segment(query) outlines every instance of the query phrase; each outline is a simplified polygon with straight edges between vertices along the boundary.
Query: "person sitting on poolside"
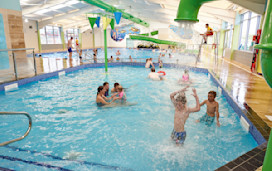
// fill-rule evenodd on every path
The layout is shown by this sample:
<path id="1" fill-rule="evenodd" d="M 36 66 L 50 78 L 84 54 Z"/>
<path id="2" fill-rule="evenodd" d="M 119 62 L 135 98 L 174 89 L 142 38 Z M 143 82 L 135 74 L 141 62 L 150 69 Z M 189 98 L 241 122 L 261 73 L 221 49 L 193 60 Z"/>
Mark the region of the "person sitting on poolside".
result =
<path id="1" fill-rule="evenodd" d="M 121 54 L 119 50 L 118 51 L 117 49 L 116 56 L 122 55 Z"/>
<path id="2" fill-rule="evenodd" d="M 117 98 L 115 97 L 111 97 L 113 100 L 111 102 L 107 102 L 104 98 L 104 95 L 106 91 L 106 88 L 102 86 L 99 86 L 97 90 L 97 95 L 96 100 L 97 106 L 101 106 L 108 105 L 115 101 Z"/>
<path id="3" fill-rule="evenodd" d="M 117 93 L 118 91 L 118 87 L 120 84 L 116 82 L 115 84 L 114 82 L 114 88 L 111 89 L 111 93 Z"/>
<path id="4" fill-rule="evenodd" d="M 204 34 L 200 34 L 202 35 L 204 40 L 204 44 L 207 44 L 207 38 L 208 36 L 212 36 L 213 34 L 213 30 L 210 26 L 209 28 L 209 24 L 207 24 L 204 26 L 208 29 L 207 30 Z"/>
<path id="5" fill-rule="evenodd" d="M 201 106 L 203 106 L 205 103 L 207 107 L 207 111 L 206 112 L 202 117 L 195 121 L 198 122 L 205 122 L 206 125 L 211 126 L 214 121 L 216 114 L 217 122 L 217 126 L 220 127 L 219 116 L 219 103 L 215 101 L 216 96 L 216 92 L 215 91 L 212 91 L 208 92 L 208 99 L 203 101 L 200 105 Z"/>
<path id="6" fill-rule="evenodd" d="M 196 102 L 196 106 L 193 108 L 191 108 L 187 107 L 187 99 L 185 93 L 185 92 L 188 87 L 188 86 L 178 91 L 174 92 L 170 94 L 170 98 L 175 107 L 174 124 L 174 128 L 172 132 L 171 137 L 176 143 L 177 145 L 182 144 L 184 143 L 186 136 L 186 132 L 184 128 L 185 126 L 185 124 L 188 118 L 190 113 L 194 112 L 198 112 L 200 109 L 199 99 L 197 95 L 196 91 L 194 88 L 192 89 L 193 93 L 193 95 L 195 98 Z M 175 98 L 176 94 L 178 96 Z"/>
<path id="7" fill-rule="evenodd" d="M 158 81 L 163 80 L 162 76 L 158 73 L 155 72 L 155 68 L 151 68 L 151 72 L 149 73 L 148 78 L 152 79 L 153 80 Z"/>

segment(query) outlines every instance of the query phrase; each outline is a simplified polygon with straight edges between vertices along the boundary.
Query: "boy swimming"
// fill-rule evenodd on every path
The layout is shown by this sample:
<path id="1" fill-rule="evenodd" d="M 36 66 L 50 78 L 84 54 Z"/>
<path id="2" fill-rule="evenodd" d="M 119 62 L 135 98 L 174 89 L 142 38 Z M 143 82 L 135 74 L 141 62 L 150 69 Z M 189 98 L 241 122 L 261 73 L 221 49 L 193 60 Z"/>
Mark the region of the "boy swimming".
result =
<path id="1" fill-rule="evenodd" d="M 195 122 L 205 122 L 206 125 L 211 126 L 211 125 L 214 121 L 215 117 L 216 114 L 217 124 L 217 126 L 220 127 L 219 116 L 219 106 L 218 102 L 215 101 L 216 96 L 216 92 L 215 91 L 212 91 L 208 92 L 208 99 L 203 101 L 200 105 L 201 106 L 203 106 L 205 103 L 207 107 L 207 110 L 205 114 L 200 118 Z"/>
<path id="2" fill-rule="evenodd" d="M 174 124 L 174 128 L 172 132 L 171 137 L 176 143 L 177 144 L 183 144 L 185 140 L 186 136 L 186 132 L 184 128 L 185 126 L 186 121 L 188 118 L 190 113 L 194 112 L 198 112 L 200 109 L 199 99 L 197 95 L 196 91 L 194 88 L 192 89 L 193 93 L 193 95 L 195 98 L 196 102 L 196 106 L 193 108 L 188 108 L 187 105 L 187 99 L 184 93 L 189 86 L 186 87 L 178 91 L 174 92 L 170 94 L 170 98 L 175 107 Z M 175 98 L 176 94 L 178 96 Z"/>

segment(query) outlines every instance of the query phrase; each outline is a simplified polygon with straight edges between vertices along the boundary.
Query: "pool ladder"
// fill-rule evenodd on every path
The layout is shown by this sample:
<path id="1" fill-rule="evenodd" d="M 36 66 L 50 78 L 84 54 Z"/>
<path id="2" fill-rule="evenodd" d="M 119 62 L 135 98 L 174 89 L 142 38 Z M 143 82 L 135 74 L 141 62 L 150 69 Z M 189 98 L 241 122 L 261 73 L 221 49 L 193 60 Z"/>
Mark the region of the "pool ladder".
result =
<path id="1" fill-rule="evenodd" d="M 24 112 L 0 112 L 0 115 L 24 115 L 28 118 L 29 122 L 29 126 L 27 130 L 24 135 L 18 138 L 8 141 L 1 143 L 0 142 L 0 146 L 4 146 L 13 142 L 19 141 L 25 138 L 29 133 L 31 129 L 32 125 L 32 121 L 31 117 L 28 113 Z"/>

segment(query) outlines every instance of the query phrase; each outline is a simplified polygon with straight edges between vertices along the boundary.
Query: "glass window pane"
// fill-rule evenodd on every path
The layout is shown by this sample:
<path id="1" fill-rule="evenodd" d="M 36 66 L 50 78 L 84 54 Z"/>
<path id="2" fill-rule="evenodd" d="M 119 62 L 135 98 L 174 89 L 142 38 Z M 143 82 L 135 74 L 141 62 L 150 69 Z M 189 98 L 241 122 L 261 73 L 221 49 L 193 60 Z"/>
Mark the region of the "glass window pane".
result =
<path id="1" fill-rule="evenodd" d="M 257 21 L 257 17 L 255 17 L 251 19 L 250 24 L 249 32 L 248 37 L 247 49 L 246 50 L 252 49 L 253 43 L 252 44 L 253 40 L 253 36 L 256 35 L 257 29 L 256 31 L 257 27 L 257 23 L 258 25 Z"/>
<path id="2" fill-rule="evenodd" d="M 51 26 L 46 26 L 46 32 L 47 40 L 47 44 L 54 44 L 53 29 L 53 27 Z"/>
<path id="3" fill-rule="evenodd" d="M 58 27 L 54 27 L 54 38 L 55 44 L 61 44 L 61 40 L 60 31 Z"/>
<path id="4" fill-rule="evenodd" d="M 47 44 L 46 40 L 45 29 L 43 28 L 41 29 L 40 30 L 40 34 L 41 44 Z"/>
<path id="5" fill-rule="evenodd" d="M 249 19 L 250 14 L 249 16 L 250 12 L 247 12 L 245 13 L 244 14 L 243 20 L 245 20 Z"/>
<path id="6" fill-rule="evenodd" d="M 242 50 L 246 50 L 246 45 L 245 45 L 247 33 L 248 24 L 248 20 L 246 20 L 243 22 L 242 29 L 241 44 L 240 43 L 239 49 Z"/>
<path id="7" fill-rule="evenodd" d="M 253 12 L 252 11 L 251 18 L 257 17 L 259 15 L 257 14 Z"/>

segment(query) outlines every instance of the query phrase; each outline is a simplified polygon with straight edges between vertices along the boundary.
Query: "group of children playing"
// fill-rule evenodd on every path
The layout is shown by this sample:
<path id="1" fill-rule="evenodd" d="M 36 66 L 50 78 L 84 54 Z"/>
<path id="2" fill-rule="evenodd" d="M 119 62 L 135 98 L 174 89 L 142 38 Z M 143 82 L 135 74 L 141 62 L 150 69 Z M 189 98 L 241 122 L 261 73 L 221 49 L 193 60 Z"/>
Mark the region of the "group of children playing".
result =
<path id="1" fill-rule="evenodd" d="M 219 106 L 218 102 L 215 101 L 216 96 L 216 92 L 212 91 L 208 92 L 208 99 L 203 101 L 202 103 L 199 103 L 199 99 L 195 89 L 193 87 L 192 91 L 196 101 L 196 106 L 191 108 L 187 106 L 187 99 L 185 93 L 189 87 L 189 84 L 193 83 L 192 82 L 189 77 L 189 72 L 185 69 L 181 79 L 177 82 L 184 85 L 187 84 L 187 86 L 184 88 L 178 91 L 174 92 L 170 94 L 170 98 L 175 107 L 174 124 L 174 128 L 172 132 L 171 137 L 176 143 L 177 145 L 185 143 L 184 142 L 186 137 L 185 124 L 190 114 L 194 112 L 199 112 L 201 106 L 205 105 L 207 106 L 207 110 L 205 114 L 195 122 L 204 122 L 207 126 L 211 126 L 214 121 L 216 116 L 216 122 L 218 127 L 220 126 L 219 117 Z M 159 74 L 160 73 L 155 73 L 155 68 L 151 67 L 151 73 L 147 77 L 153 80 L 162 80 Z"/>
<path id="2" fill-rule="evenodd" d="M 104 81 L 103 86 L 99 86 L 97 90 L 97 95 L 96 102 L 98 106 L 102 106 L 109 105 L 115 102 L 116 103 L 125 103 L 126 101 L 126 95 L 124 91 L 124 88 L 118 83 L 114 83 L 114 88 L 111 89 L 111 95 L 109 98 L 109 83 Z"/>

